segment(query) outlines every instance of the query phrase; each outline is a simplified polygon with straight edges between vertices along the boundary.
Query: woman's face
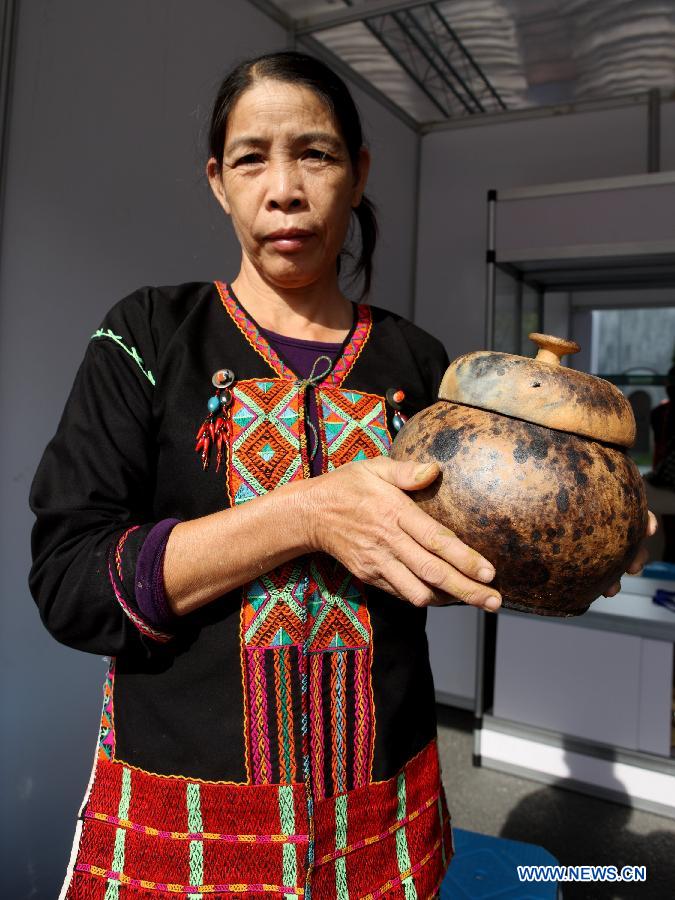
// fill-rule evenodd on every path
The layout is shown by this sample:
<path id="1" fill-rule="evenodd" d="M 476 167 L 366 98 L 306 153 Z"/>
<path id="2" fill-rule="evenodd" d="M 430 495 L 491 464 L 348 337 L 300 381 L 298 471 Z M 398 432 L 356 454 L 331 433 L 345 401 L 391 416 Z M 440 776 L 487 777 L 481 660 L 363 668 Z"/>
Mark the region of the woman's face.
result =
<path id="1" fill-rule="evenodd" d="M 207 172 L 213 192 L 232 221 L 245 257 L 268 282 L 282 288 L 302 288 L 329 276 L 335 278 L 336 259 L 344 244 L 352 210 L 361 201 L 369 166 L 368 152 L 362 148 L 356 173 L 352 167 L 345 143 L 329 110 L 314 92 L 306 88 L 266 78 L 240 96 L 229 116 L 225 141 L 222 170 L 214 157 L 208 161 Z"/>

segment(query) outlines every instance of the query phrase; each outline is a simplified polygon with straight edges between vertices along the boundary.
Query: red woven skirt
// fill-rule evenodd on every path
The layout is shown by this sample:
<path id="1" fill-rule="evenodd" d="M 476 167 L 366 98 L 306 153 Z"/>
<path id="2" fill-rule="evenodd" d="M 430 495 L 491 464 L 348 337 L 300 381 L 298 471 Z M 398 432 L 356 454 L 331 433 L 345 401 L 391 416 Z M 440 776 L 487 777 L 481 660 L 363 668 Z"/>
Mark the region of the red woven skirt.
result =
<path id="1" fill-rule="evenodd" d="M 405 900 L 428 900 L 436 894 L 452 855 L 450 821 L 441 784 L 436 742 L 432 741 L 393 778 L 315 802 L 309 814 L 305 784 L 263 785 L 202 781 L 148 773 L 116 760 L 99 758 L 81 811 L 71 862 L 61 897 L 67 900 L 124 900 L 158 900 L 169 895 L 259 898 L 267 897 L 321 900 L 390 897 Z"/>

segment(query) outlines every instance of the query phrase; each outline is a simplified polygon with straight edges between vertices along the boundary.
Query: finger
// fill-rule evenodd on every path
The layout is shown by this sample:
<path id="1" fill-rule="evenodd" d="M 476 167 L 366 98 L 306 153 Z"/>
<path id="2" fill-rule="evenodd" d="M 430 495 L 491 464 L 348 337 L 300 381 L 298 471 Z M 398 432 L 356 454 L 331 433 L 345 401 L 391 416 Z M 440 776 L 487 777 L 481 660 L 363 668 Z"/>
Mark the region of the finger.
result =
<path id="1" fill-rule="evenodd" d="M 398 558 L 408 570 L 425 585 L 435 591 L 444 593 L 467 604 L 495 611 L 501 604 L 501 598 L 494 588 L 489 588 L 479 582 L 473 580 L 436 555 L 428 551 L 411 538 L 400 541 L 396 548 Z"/>
<path id="2" fill-rule="evenodd" d="M 419 545 L 435 556 L 440 558 L 468 577 L 488 584 L 495 578 L 495 567 L 481 554 L 460 540 L 453 531 L 443 526 L 411 502 L 399 520 L 399 524 L 403 531 Z"/>
<path id="3" fill-rule="evenodd" d="M 649 553 L 645 547 L 641 547 L 635 557 L 627 568 L 627 574 L 634 575 L 638 575 L 642 570 L 649 559 Z"/>
<path id="4" fill-rule="evenodd" d="M 387 564 L 387 579 L 392 587 L 391 593 L 400 598 L 409 602 L 418 607 L 422 607 L 430 605 L 434 598 L 433 590 L 430 586 L 426 585 L 418 578 L 399 560 L 393 559 Z"/>
<path id="5" fill-rule="evenodd" d="M 438 464 L 434 462 L 417 462 L 410 460 L 400 461 L 380 456 L 356 465 L 362 465 L 387 482 L 405 491 L 415 490 L 427 487 L 436 479 L 440 471 Z"/>
<path id="6" fill-rule="evenodd" d="M 650 537 L 654 535 L 658 529 L 658 521 L 656 516 L 650 509 L 648 512 L 648 517 L 647 536 Z"/>
<path id="7" fill-rule="evenodd" d="M 620 592 L 621 588 L 621 583 L 619 580 L 602 595 L 609 598 L 616 596 Z"/>
<path id="8" fill-rule="evenodd" d="M 458 602 L 467 602 L 456 596 L 437 589 L 432 585 L 426 583 L 399 561 L 394 561 L 388 568 L 387 578 L 394 587 L 393 593 L 419 607 L 452 605 Z M 501 604 L 501 599 L 497 596 L 496 600 L 490 605 L 475 603 L 470 604 L 494 613 Z"/>

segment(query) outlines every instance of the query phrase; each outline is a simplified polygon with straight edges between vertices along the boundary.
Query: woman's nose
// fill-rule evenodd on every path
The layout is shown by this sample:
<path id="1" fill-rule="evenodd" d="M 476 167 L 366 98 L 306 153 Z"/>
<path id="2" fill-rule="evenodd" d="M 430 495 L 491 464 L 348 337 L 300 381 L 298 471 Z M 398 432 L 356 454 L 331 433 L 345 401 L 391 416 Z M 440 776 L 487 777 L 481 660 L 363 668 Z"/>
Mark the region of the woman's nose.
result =
<path id="1" fill-rule="evenodd" d="M 304 192 L 301 180 L 293 167 L 286 164 L 280 164 L 269 168 L 269 181 L 266 204 L 268 209 L 280 210 L 285 211 L 303 207 L 306 203 Z"/>

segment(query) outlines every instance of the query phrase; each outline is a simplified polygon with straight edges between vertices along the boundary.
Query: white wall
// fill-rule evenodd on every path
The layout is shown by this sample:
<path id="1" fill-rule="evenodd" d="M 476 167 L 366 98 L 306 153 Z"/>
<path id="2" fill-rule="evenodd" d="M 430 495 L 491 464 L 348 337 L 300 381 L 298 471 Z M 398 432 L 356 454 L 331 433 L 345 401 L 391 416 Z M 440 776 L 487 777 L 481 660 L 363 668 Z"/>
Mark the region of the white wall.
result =
<path id="1" fill-rule="evenodd" d="M 534 185 L 642 173 L 646 171 L 646 106 L 637 106 L 475 126 L 432 133 L 423 137 L 420 193 L 416 304 L 416 321 L 442 338 L 451 357 L 484 346 L 485 257 L 486 241 L 486 195 L 489 188 L 504 189 Z M 662 132 L 661 169 L 675 169 L 675 102 L 662 106 Z"/>
<path id="2" fill-rule="evenodd" d="M 99 4 L 76 0 L 36 0 L 18 5 L 18 27 L 10 125 L 5 218 L 0 255 L 0 418 L 4 428 L 0 454 L 2 705 L 3 882 L 0 895 L 15 898 L 54 898 L 65 869 L 78 807 L 87 782 L 95 745 L 104 662 L 57 645 L 42 627 L 26 586 L 32 518 L 27 505 L 28 488 L 40 455 L 54 429 L 89 335 L 111 303 L 141 284 L 234 277 L 239 256 L 226 219 L 209 196 L 202 172 L 204 122 L 221 75 L 238 59 L 287 46 L 284 31 L 243 0 L 142 0 L 121 4 Z M 417 137 L 392 116 L 356 90 L 374 158 L 370 192 L 381 208 L 382 236 L 373 301 L 404 312 L 409 308 L 413 249 L 409 223 L 415 210 L 414 157 Z"/>

